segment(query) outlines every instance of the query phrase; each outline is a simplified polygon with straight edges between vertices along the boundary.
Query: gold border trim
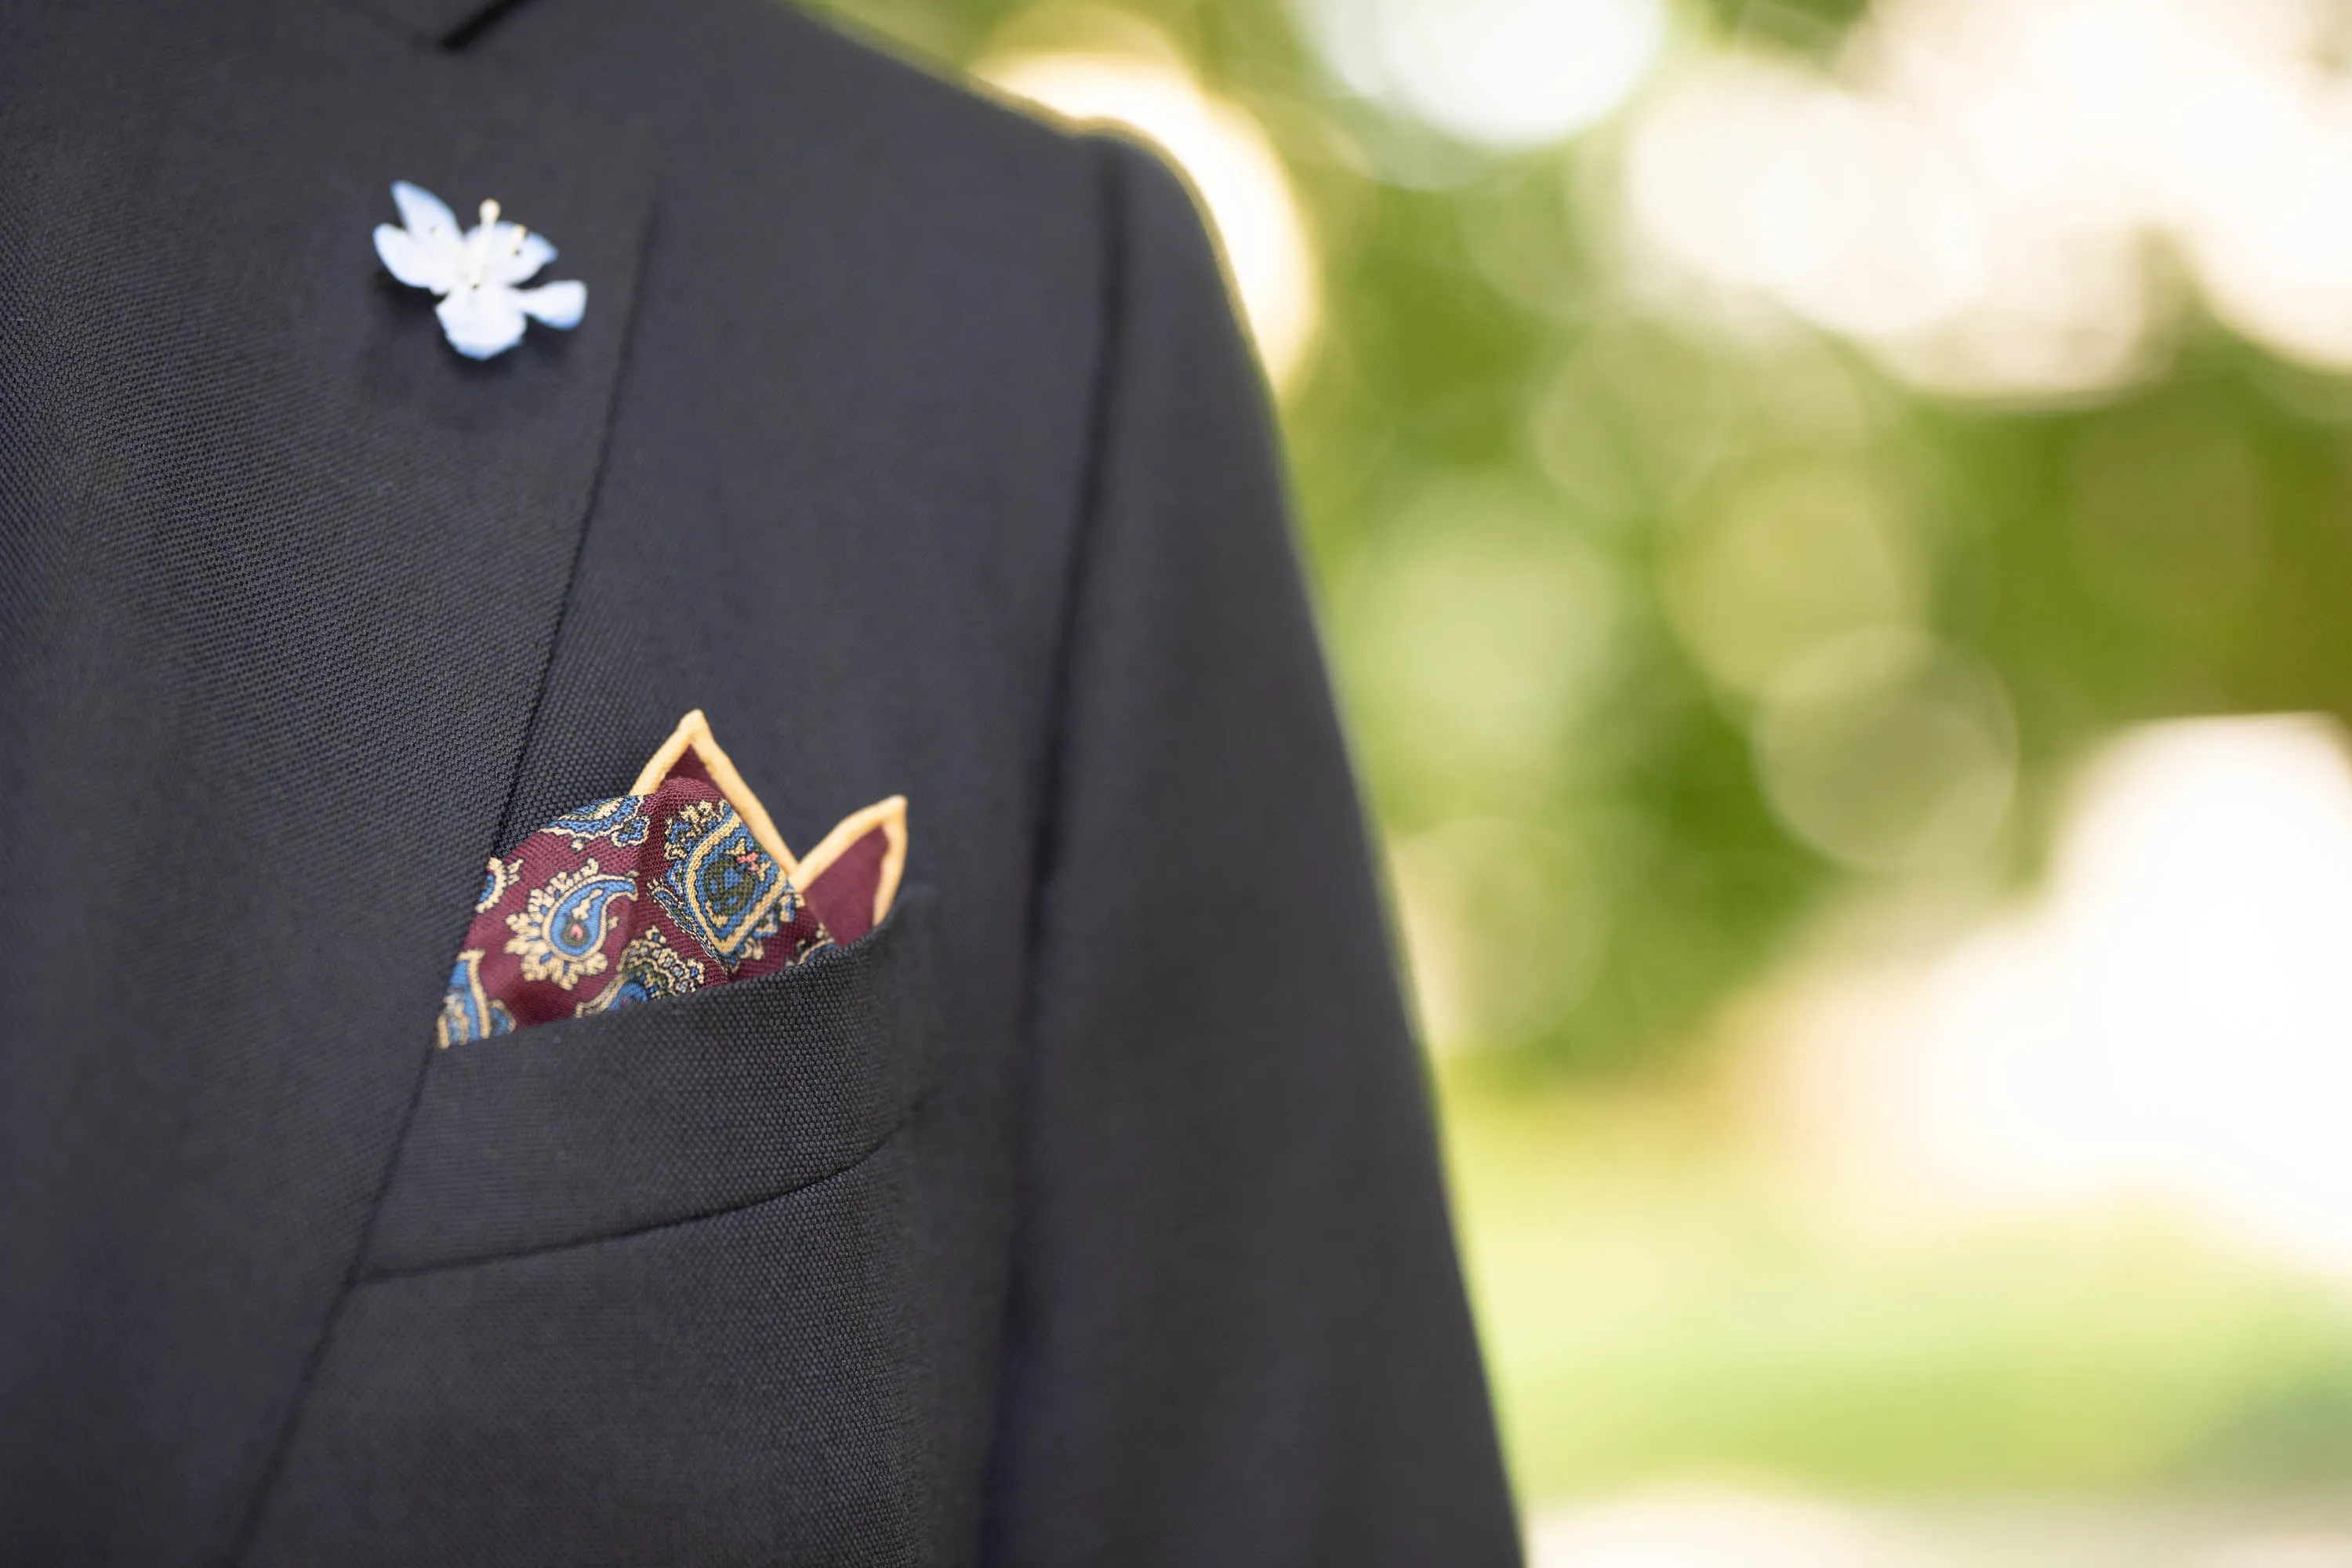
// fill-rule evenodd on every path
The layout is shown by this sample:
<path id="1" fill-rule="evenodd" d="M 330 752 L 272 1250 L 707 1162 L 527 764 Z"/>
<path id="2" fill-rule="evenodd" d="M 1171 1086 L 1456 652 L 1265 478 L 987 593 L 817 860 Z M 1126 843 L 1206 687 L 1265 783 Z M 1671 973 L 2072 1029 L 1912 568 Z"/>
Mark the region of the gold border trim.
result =
<path id="1" fill-rule="evenodd" d="M 689 749 L 695 752 L 714 783 L 738 812 L 761 846 L 803 892 L 846 848 L 878 826 L 886 833 L 886 848 L 875 895 L 874 923 L 878 926 L 891 909 L 902 878 L 908 849 L 906 796 L 894 795 L 845 817 L 803 860 L 793 858 L 766 811 L 725 752 L 717 743 L 702 710 L 688 712 L 644 767 L 627 793 L 640 797 L 653 794 Z"/>
<path id="2" fill-rule="evenodd" d="M 897 795 L 855 813 L 837 825 L 801 864 L 795 881 L 804 892 L 849 847 L 878 826 L 886 835 L 886 847 L 875 894 L 874 924 L 880 925 L 892 906 L 902 878 L 908 847 L 906 796 Z"/>
<path id="3" fill-rule="evenodd" d="M 689 748 L 697 754 L 714 783 L 748 826 L 761 847 L 779 864 L 786 877 L 799 881 L 798 864 L 766 811 L 723 750 L 718 745 L 702 710 L 690 710 L 646 765 L 627 793 L 643 797 L 656 789 Z"/>

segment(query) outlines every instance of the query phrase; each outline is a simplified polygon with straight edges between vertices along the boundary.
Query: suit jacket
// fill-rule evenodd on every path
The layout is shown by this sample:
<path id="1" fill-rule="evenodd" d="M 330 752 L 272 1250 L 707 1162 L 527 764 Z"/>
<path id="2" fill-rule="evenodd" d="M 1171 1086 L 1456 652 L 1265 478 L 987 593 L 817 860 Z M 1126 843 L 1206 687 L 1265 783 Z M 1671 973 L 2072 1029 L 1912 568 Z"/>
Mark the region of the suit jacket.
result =
<path id="1" fill-rule="evenodd" d="M 198 1564 L 533 1563 L 1481 1564 L 1514 1559 L 1514 1531 L 1360 812 L 1289 544 L 1265 401 L 1188 194 L 1144 154 L 1038 126 L 758 0 L 0 0 L 0 1563 Z M 793 844 L 891 792 L 913 801 L 909 891 L 873 940 L 809 971 L 437 1053 L 431 1023 L 488 855 L 561 810 L 616 794 L 685 710 L 700 706 Z M 481 364 L 460 360 L 369 248 L 395 177 L 544 231 L 591 292 L 585 321 Z"/>

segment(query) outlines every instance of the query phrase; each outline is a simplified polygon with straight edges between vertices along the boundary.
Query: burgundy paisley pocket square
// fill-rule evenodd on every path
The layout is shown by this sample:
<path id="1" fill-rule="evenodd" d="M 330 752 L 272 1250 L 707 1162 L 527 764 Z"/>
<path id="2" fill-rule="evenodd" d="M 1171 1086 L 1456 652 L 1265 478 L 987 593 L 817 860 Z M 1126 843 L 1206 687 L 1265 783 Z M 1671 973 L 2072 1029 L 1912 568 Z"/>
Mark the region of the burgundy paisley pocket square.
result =
<path id="1" fill-rule="evenodd" d="M 687 715 L 625 795 L 562 814 L 488 862 L 486 882 L 454 965 L 436 1029 L 443 1047 L 545 1023 L 646 1003 L 794 967 L 825 948 L 857 941 L 888 914 L 907 856 L 906 799 L 895 796 L 851 815 L 806 856 L 795 858 L 697 710 Z"/>

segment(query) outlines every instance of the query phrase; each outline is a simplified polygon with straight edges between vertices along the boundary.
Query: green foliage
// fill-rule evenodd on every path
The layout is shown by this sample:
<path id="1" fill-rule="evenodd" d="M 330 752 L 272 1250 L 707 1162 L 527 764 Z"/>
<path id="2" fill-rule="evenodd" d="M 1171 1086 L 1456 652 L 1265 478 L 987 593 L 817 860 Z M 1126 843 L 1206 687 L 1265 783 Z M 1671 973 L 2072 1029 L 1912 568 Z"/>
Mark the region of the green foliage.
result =
<path id="1" fill-rule="evenodd" d="M 1817 916 L 1892 889 L 2032 876 L 2069 767 L 2120 726 L 2178 714 L 2294 709 L 2352 715 L 2352 392 L 2195 323 L 2146 382 L 2092 405 L 2036 410 L 1959 405 L 1908 391 L 1854 352 L 1790 325 L 1659 306 L 1662 282 L 1624 248 L 1609 127 L 1545 154 L 1478 158 L 1390 122 L 1338 89 L 1302 45 L 1280 0 L 1129 0 L 1213 90 L 1249 110 L 1283 156 L 1320 254 L 1321 332 L 1281 400 L 1301 524 L 1338 681 L 1391 856 L 1425 1015 L 1442 1045 L 1484 1047 L 1444 1073 L 1465 1250 L 1518 1482 L 1534 1500 L 1667 1474 L 1717 1473 L 1894 1493 L 2334 1481 L 2352 1462 L 2352 1334 L 2337 1298 L 2158 1228 L 2100 1226 L 1895 1238 L 1838 1223 L 1706 1115 L 1698 1057 L 1716 1013 L 1801 941 Z M 1013 0 L 834 0 L 835 11 L 951 68 L 1004 46 L 1050 47 L 1074 25 L 1066 7 Z M 1691 0 L 1685 34 L 1832 56 L 1867 0 Z M 1859 647 L 1936 700 L 1873 731 L 1804 684 L 1819 649 Z M 1937 790 L 1973 768 L 2013 787 L 1998 831 L 1943 854 L 1938 835 L 1985 796 Z"/>
<path id="2" fill-rule="evenodd" d="M 2352 503 L 2343 432 L 2352 404 L 2336 383 L 2285 369 L 2210 330 L 2192 331 L 2169 371 L 2105 405 L 2037 413 L 1951 406 L 1906 391 L 1853 353 L 1785 325 L 1724 325 L 1654 309 L 1614 226 L 1607 129 L 1556 153 L 1476 160 L 1416 144 L 1407 162 L 1444 177 L 1415 189 L 1369 173 L 1402 132 L 1333 87 L 1275 0 L 1134 0 L 1211 88 L 1251 108 L 1282 152 L 1319 247 L 1324 304 L 1318 347 L 1283 400 L 1299 508 L 1339 678 L 1381 822 L 1398 849 L 1407 922 L 1463 972 L 1422 984 L 1456 995 L 1446 1033 L 1570 1073 L 1617 1075 L 1670 1069 L 1723 1001 L 1784 952 L 1819 910 L 1893 879 L 2030 872 L 2057 780 L 2085 747 L 2123 724 L 2167 715 L 2282 707 L 2352 712 Z M 1937 651 L 1923 671 L 1977 731 L 1895 727 L 1868 744 L 1841 717 L 1770 726 L 1772 682 L 1837 636 L 1889 625 Z M 1050 38 L 1066 11 L 1008 0 L 837 0 L 836 11 L 954 66 L 1011 37 Z M 1715 0 L 1685 19 L 1697 29 L 1826 52 L 1863 9 L 1862 0 Z M 2011 765 L 2014 799 L 1999 836 L 1938 860 L 1932 847 L 1938 770 Z M 1448 894 L 1501 835 L 1555 868 L 1554 887 L 1481 900 Z M 1766 763 L 1773 732 L 1826 752 L 1774 789 Z"/>
<path id="3" fill-rule="evenodd" d="M 1827 52 L 1868 11 L 1870 0 L 1708 0 L 1703 10 L 1707 20 L 1722 32 L 1811 51 Z"/>

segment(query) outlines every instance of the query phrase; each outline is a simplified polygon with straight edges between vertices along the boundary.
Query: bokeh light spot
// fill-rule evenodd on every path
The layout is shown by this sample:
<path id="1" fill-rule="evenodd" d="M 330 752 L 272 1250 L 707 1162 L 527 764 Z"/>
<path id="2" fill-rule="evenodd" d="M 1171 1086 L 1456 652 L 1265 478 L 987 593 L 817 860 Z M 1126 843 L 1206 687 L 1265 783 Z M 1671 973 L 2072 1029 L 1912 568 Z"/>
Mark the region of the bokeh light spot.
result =
<path id="1" fill-rule="evenodd" d="M 2220 315 L 2242 332 L 2288 355 L 2334 368 L 2352 363 L 2352 74 L 2337 56 L 2327 6 L 2220 0 L 1890 0 L 1876 6 L 1827 69 L 1741 46 L 1698 58 L 1636 117 L 1624 166 L 1626 206 L 1638 237 L 1675 268 L 1725 288 L 1759 294 L 1814 324 L 1862 342 L 1906 380 L 1944 392 L 2030 401 L 2104 395 L 2150 374 L 2161 361 L 2175 309 L 2151 253 L 2171 248 Z"/>
<path id="2" fill-rule="evenodd" d="M 1257 121 L 1237 104 L 1208 93 L 1170 52 L 1139 48 L 1132 52 L 1021 51 L 984 58 L 972 68 L 979 79 L 1075 121 L 1121 125 L 1156 144 L 1186 173 L 1206 208 L 1223 248 L 1248 325 L 1270 379 L 1279 388 L 1288 384 L 1301 365 L 1319 321 L 1320 294 L 1313 242 L 1281 158 Z"/>
<path id="3" fill-rule="evenodd" d="M 1538 1037 L 1570 1014 L 1592 984 L 1606 940 L 1606 911 L 1591 865 L 1566 838 L 1537 823 L 1466 817 L 1397 842 L 1391 846 L 1391 867 L 1424 1040 L 1438 1051 L 1516 1046 Z"/>
<path id="4" fill-rule="evenodd" d="M 1583 131 L 1618 109 L 1650 73 L 1665 40 L 1667 17 L 1664 0 L 1298 0 L 1309 29 L 1336 73 L 1355 91 L 1465 142 L 1505 152 L 1542 147 Z"/>
<path id="5" fill-rule="evenodd" d="M 1873 629 L 1841 638 L 1800 660 L 1768 689 L 1752 733 L 1766 797 L 1790 830 L 1824 854 L 1862 870 L 1895 871 L 1960 861 L 1985 849 L 2004 820 L 2016 783 L 2016 744 L 2007 697 L 1992 671 L 1916 632 Z"/>
<path id="6" fill-rule="evenodd" d="M 1685 531 L 1669 557 L 1664 584 L 1668 612 L 1677 634 L 1714 680 L 1737 692 L 1758 694 L 1797 659 L 1838 638 L 1864 629 L 1912 626 L 1923 615 L 1927 577 L 1916 531 L 1884 489 L 1851 465 L 1817 461 L 1771 466 L 1735 485 L 1718 506 Z"/>

